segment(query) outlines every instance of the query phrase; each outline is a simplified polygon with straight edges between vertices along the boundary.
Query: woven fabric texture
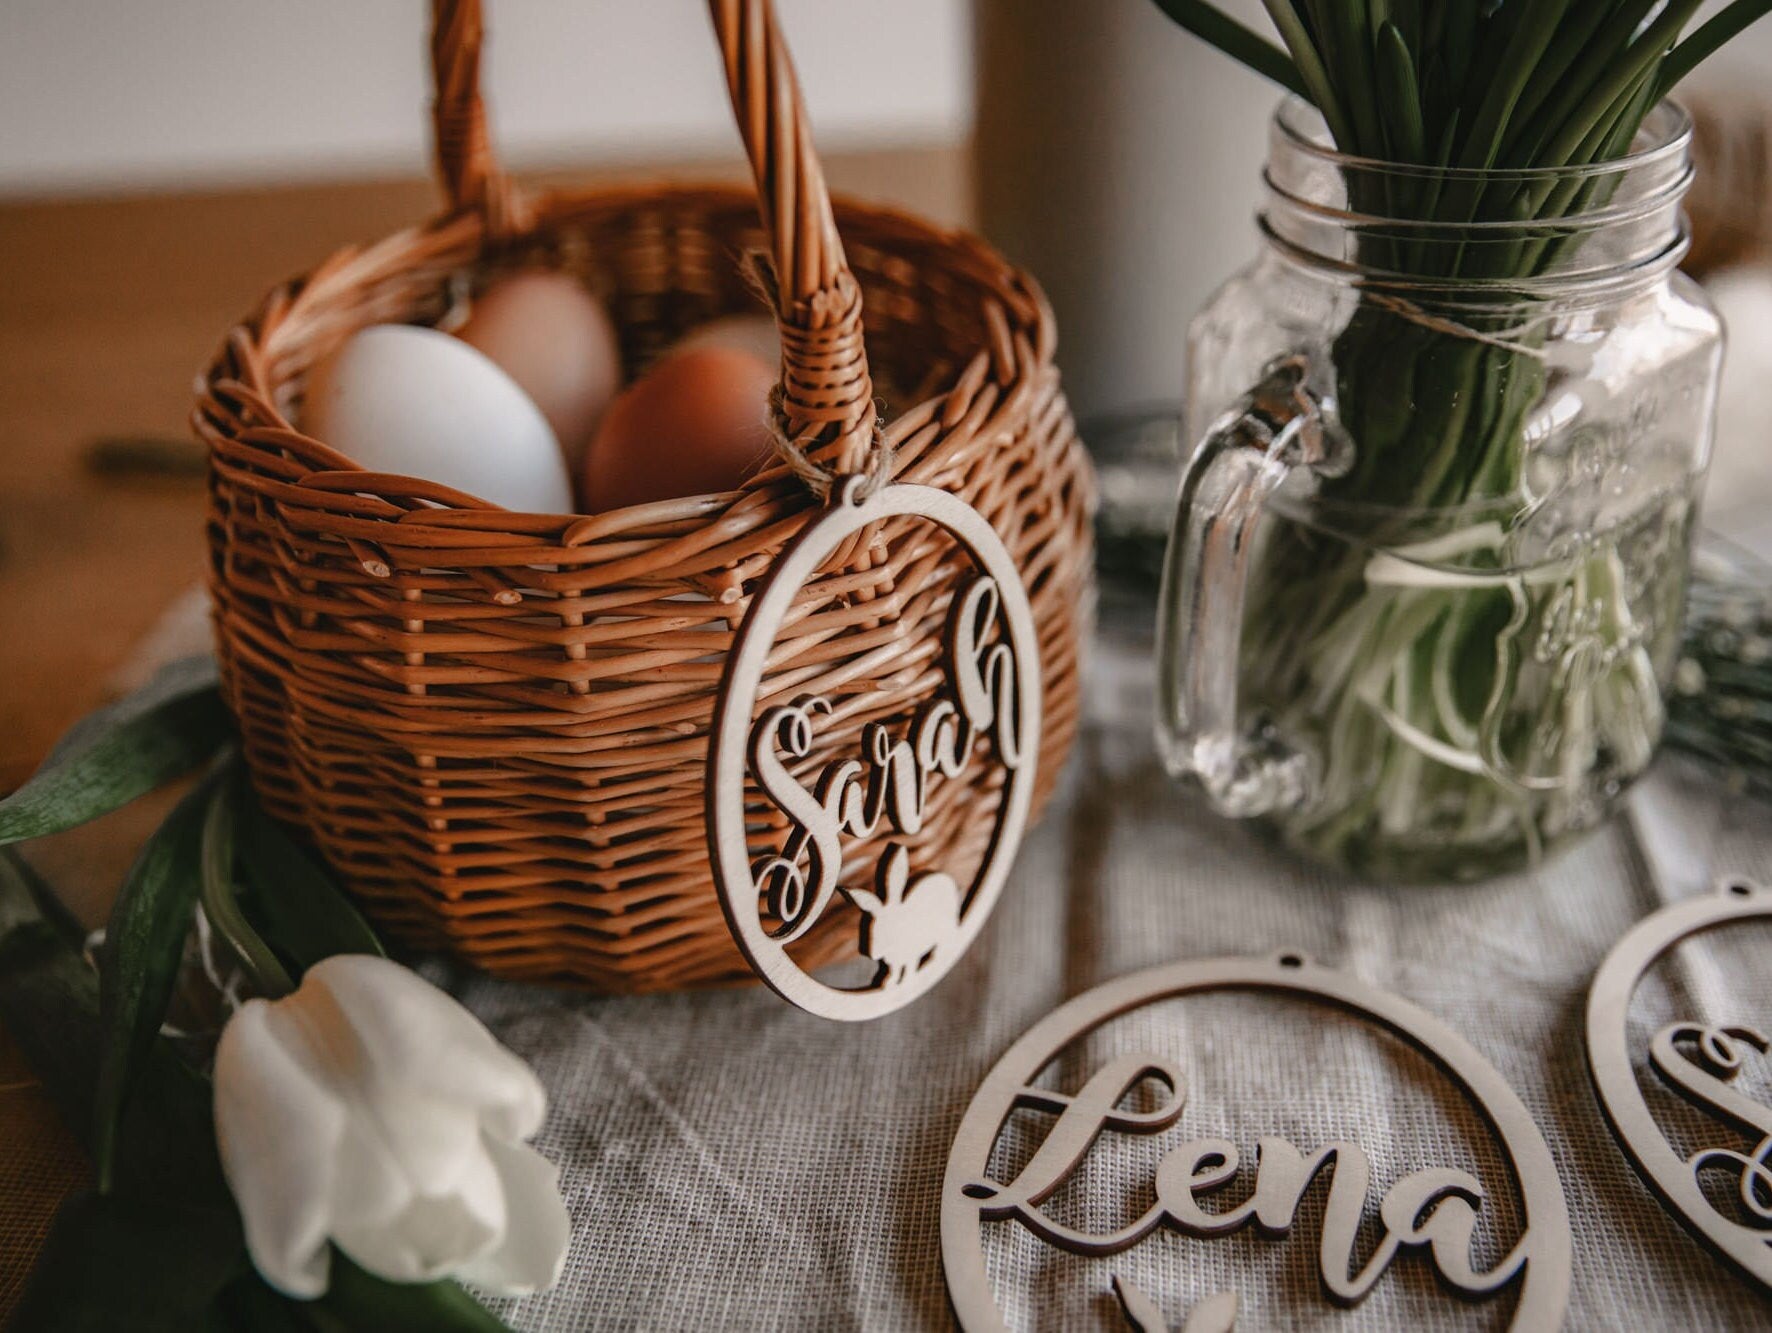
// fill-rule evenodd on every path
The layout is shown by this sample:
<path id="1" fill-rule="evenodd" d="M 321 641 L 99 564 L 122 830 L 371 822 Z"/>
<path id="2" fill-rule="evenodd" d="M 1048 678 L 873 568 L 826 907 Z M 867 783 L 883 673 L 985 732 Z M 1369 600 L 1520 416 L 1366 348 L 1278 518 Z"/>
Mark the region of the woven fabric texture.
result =
<path id="1" fill-rule="evenodd" d="M 1092 670 L 1092 719 L 1060 797 L 1027 845 L 995 918 L 970 956 L 926 1002 L 859 1029 L 807 1017 L 757 989 L 610 1001 L 445 974 L 500 1037 L 536 1064 L 554 1099 L 540 1148 L 560 1163 L 576 1229 L 568 1271 L 555 1291 L 501 1308 L 518 1329 L 922 1329 L 951 1325 L 939 1259 L 938 1193 L 949 1142 L 977 1084 L 1012 1041 L 1066 998 L 1136 969 L 1185 958 L 1297 948 L 1414 1000 L 1467 1036 L 1520 1093 L 1551 1145 L 1570 1204 L 1576 1254 L 1569 1329 L 1748 1329 L 1772 1326 L 1772 1304 L 1688 1237 L 1643 1188 L 1606 1130 L 1588 1085 L 1581 1023 L 1587 984 L 1607 949 L 1635 920 L 1728 874 L 1772 875 L 1772 835 L 1765 805 L 1731 796 L 1676 756 L 1664 759 L 1618 821 L 1539 872 L 1473 888 L 1433 890 L 1354 887 L 1267 852 L 1250 834 L 1205 817 L 1161 777 L 1147 740 L 1149 645 L 1101 643 Z M 1151 1169 L 1164 1148 L 1189 1137 L 1226 1136 L 1242 1148 L 1246 1169 L 1226 1198 L 1244 1196 L 1257 1137 L 1283 1133 L 1305 1152 L 1332 1137 L 1359 1140 L 1375 1165 L 1361 1256 L 1374 1244 L 1377 1194 L 1400 1175 L 1427 1166 L 1463 1166 L 1487 1189 L 1474 1252 L 1492 1263 L 1517 1233 L 1517 1194 L 1497 1146 L 1453 1089 L 1416 1054 L 1337 1012 L 1262 996 L 1193 996 L 1136 1012 L 1095 1034 L 1057 1073 L 1071 1088 L 1110 1052 L 1150 1048 L 1179 1060 L 1192 1088 L 1182 1120 L 1157 1140 L 1108 1135 L 1052 1206 L 1100 1227 L 1148 1201 Z M 1400 1258 L 1364 1305 L 1344 1311 L 1321 1295 L 1315 1263 L 1324 1182 L 1317 1182 L 1289 1238 L 1190 1238 L 1163 1231 L 1113 1261 L 1077 1259 L 1041 1245 L 1014 1223 L 988 1224 L 986 1257 L 1014 1328 L 1122 1328 L 1107 1279 L 1121 1272 L 1154 1298 L 1175 1328 L 1205 1296 L 1235 1289 L 1244 1329 L 1502 1328 L 1513 1293 L 1471 1307 L 1437 1288 L 1422 1257 Z M 1765 1022 L 1772 1005 L 1771 932 L 1751 925 L 1685 946 L 1640 987 L 1632 1015 L 1638 1037 L 1666 1015 Z M 1673 1131 L 1726 1142 L 1721 1126 L 1688 1120 L 1654 1087 L 1650 1101 Z M 1768 1096 L 1761 1070 L 1746 1087 Z"/>
<path id="2" fill-rule="evenodd" d="M 996 915 L 971 954 L 926 1001 L 860 1028 L 809 1018 L 757 989 L 609 1000 L 520 986 L 431 965 L 546 1080 L 553 1104 L 538 1146 L 561 1166 L 576 1230 L 566 1275 L 553 1292 L 497 1306 L 516 1329 L 940 1329 L 952 1325 L 939 1262 L 938 1191 L 949 1143 L 977 1084 L 1014 1039 L 1067 998 L 1136 969 L 1180 959 L 1297 948 L 1415 1000 L 1469 1038 L 1519 1092 L 1550 1142 L 1570 1205 L 1576 1250 L 1569 1330 L 1747 1330 L 1772 1327 L 1772 1304 L 1700 1247 L 1650 1198 L 1606 1130 L 1588 1086 L 1581 1031 L 1587 983 L 1613 941 L 1663 903 L 1710 891 L 1720 875 L 1772 876 L 1772 826 L 1765 803 L 1731 795 L 1678 756 L 1665 756 L 1613 824 L 1540 872 L 1470 889 L 1392 890 L 1347 885 L 1266 851 L 1251 835 L 1199 813 L 1156 770 L 1148 737 L 1149 646 L 1108 639 L 1096 646 L 1088 725 L 1059 797 L 1025 847 Z M 1514 1235 L 1516 1196 L 1492 1138 L 1422 1059 L 1334 1012 L 1257 997 L 1210 996 L 1155 1005 L 1100 1031 L 1057 1071 L 1071 1087 L 1109 1053 L 1137 1045 L 1178 1059 L 1192 1089 L 1182 1121 L 1158 1140 L 1102 1139 L 1082 1176 L 1055 1205 L 1098 1226 L 1125 1212 L 1164 1147 L 1189 1136 L 1227 1136 L 1249 1157 L 1259 1134 L 1283 1133 L 1304 1151 L 1333 1136 L 1357 1139 L 1373 1157 L 1376 1192 L 1402 1173 L 1430 1165 L 1464 1166 L 1488 1189 L 1476 1255 L 1482 1262 Z M 1512 1298 L 1469 1307 L 1437 1290 L 1419 1258 L 1400 1259 L 1364 1305 L 1344 1312 L 1320 1294 L 1315 1265 L 1320 1183 L 1288 1239 L 1155 1237 L 1110 1263 L 1080 1261 L 1041 1246 L 1009 1223 L 988 1234 L 992 1277 L 1015 1328 L 1123 1328 L 1106 1291 L 1109 1272 L 1123 1273 L 1158 1302 L 1174 1327 L 1200 1299 L 1229 1288 L 1240 1295 L 1239 1329 L 1425 1329 L 1504 1328 Z M 1639 988 L 1631 1013 L 1634 1049 L 1672 1017 L 1769 1023 L 1772 927 L 1746 925 L 1685 944 Z M 1 1068 L 0 1147 L 0 1311 L 21 1282 L 52 1204 L 74 1174 L 72 1138 L 23 1104 L 42 1095 L 16 1063 Z M 1720 1135 L 1642 1074 L 1651 1105 L 1685 1152 Z M 1772 1102 L 1764 1069 L 1747 1070 L 1744 1089 Z M 9 1110 L 30 1134 L 7 1134 Z"/>
<path id="3" fill-rule="evenodd" d="M 89 1173 L 77 1140 L 57 1119 L 53 1104 L 8 1035 L 0 1030 L 0 1324 L 21 1296 L 34 1258 L 48 1232 L 55 1212 L 71 1182 L 85 1183 Z"/>

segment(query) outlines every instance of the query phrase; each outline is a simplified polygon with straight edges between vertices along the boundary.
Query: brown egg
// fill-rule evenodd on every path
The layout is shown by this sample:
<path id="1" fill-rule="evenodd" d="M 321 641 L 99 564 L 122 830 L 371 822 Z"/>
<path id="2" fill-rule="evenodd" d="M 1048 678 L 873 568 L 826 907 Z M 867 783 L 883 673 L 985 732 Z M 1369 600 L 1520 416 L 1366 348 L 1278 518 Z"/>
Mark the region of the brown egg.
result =
<path id="1" fill-rule="evenodd" d="M 553 429 L 568 460 L 576 465 L 621 382 L 621 362 L 616 330 L 604 307 L 569 274 L 537 270 L 522 272 L 497 280 L 476 298 L 457 336 L 498 364 L 531 397 Z"/>
<path id="2" fill-rule="evenodd" d="M 781 357 L 780 341 L 775 319 L 766 315 L 731 315 L 716 319 L 695 328 L 681 338 L 672 349 L 672 353 L 706 347 L 724 347 L 751 353 L 777 365 Z"/>
<path id="3" fill-rule="evenodd" d="M 580 501 L 591 512 L 667 499 L 734 489 L 771 461 L 774 452 L 767 422 L 767 397 L 777 378 L 777 367 L 750 353 L 724 347 L 702 347 L 667 356 L 616 398 L 605 414 L 583 461 Z"/>

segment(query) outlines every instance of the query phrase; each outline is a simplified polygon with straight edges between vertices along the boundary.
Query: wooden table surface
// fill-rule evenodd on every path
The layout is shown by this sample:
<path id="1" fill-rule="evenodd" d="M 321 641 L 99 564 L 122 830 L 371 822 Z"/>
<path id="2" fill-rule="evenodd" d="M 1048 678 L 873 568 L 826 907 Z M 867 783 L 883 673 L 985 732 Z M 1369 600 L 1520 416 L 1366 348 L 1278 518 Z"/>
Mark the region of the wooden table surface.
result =
<path id="1" fill-rule="evenodd" d="M 0 647 L 0 793 L 21 783 L 68 724 L 100 702 L 166 607 L 203 575 L 201 470 L 169 477 L 93 466 L 95 440 L 141 438 L 187 441 L 193 379 L 233 322 L 277 281 L 306 269 L 340 245 L 389 233 L 434 211 L 437 197 L 431 183 L 416 179 L 217 193 L 0 204 Z M 0 1031 L 0 1324 L 15 1301 L 53 1207 L 84 1176 L 80 1153 Z M 967 156 L 957 147 L 832 154 L 825 161 L 832 189 L 903 206 L 946 223 L 962 221 L 970 212 Z M 153 801 L 91 826 L 30 846 L 29 855 L 89 921 L 101 920 L 109 893 L 159 812 Z M 743 175 L 736 157 L 728 161 L 548 174 L 569 180 L 734 179 Z"/>

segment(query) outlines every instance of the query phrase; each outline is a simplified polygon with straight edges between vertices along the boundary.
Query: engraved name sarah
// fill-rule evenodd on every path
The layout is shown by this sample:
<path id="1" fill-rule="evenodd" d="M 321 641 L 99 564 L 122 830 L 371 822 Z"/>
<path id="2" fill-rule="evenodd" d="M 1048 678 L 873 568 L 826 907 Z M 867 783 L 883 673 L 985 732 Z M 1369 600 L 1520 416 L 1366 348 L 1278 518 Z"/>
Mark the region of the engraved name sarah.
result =
<path id="1" fill-rule="evenodd" d="M 900 836 L 920 832 L 931 782 L 938 776 L 953 779 L 963 776 L 981 737 L 992 735 L 1000 762 L 1013 773 L 1023 762 L 1017 727 L 1017 671 L 1009 644 L 985 638 L 996 619 L 1001 596 L 993 579 L 980 576 L 964 589 L 954 613 L 950 655 L 954 699 L 939 698 L 923 706 L 905 736 L 895 739 L 886 725 L 871 722 L 862 730 L 860 758 L 835 759 L 824 767 L 811 787 L 803 785 L 788 765 L 814 751 L 817 718 L 832 713 L 828 699 L 812 695 L 766 711 L 751 733 L 750 766 L 766 796 L 789 820 L 790 830 L 778 853 L 753 864 L 755 888 L 782 923 L 770 935 L 785 944 L 802 936 L 819 918 L 840 886 L 843 840 L 871 836 L 885 819 Z M 923 894 L 935 871 L 903 881 L 908 872 L 903 849 L 895 844 L 880 859 L 879 884 L 900 901 Z M 881 895 L 849 892 L 871 921 L 879 919 L 886 904 Z M 956 901 L 949 922 L 959 915 Z"/>
<path id="2" fill-rule="evenodd" d="M 870 1019 L 907 1004 L 936 984 L 976 937 L 1003 888 L 1031 807 L 1041 736 L 1041 663 L 1032 614 L 1015 562 L 984 517 L 952 493 L 914 484 L 869 485 L 852 476 L 835 488 L 830 505 L 785 548 L 740 626 L 717 697 L 707 799 L 716 890 L 736 943 L 763 980 L 792 1003 L 829 1018 Z M 974 567 L 956 579 L 935 666 L 940 684 L 904 722 L 864 726 L 856 750 L 807 772 L 826 731 L 841 721 L 837 692 L 812 688 L 787 703 L 764 698 L 766 672 L 796 666 L 772 661 L 776 640 L 801 591 L 845 541 L 869 524 L 894 519 L 917 519 L 944 531 Z M 859 950 L 878 964 L 871 981 L 861 986 L 833 985 L 804 970 L 786 948 L 814 927 L 839 893 L 860 911 Z M 981 861 L 968 883 L 939 861 L 939 849 L 915 837 L 924 830 L 939 786 L 957 788 L 941 798 L 990 823 Z M 775 845 L 753 846 L 759 832 L 746 814 L 747 792 L 757 791 L 786 821 Z M 870 836 L 880 845 L 871 886 L 843 882 L 845 851 Z"/>

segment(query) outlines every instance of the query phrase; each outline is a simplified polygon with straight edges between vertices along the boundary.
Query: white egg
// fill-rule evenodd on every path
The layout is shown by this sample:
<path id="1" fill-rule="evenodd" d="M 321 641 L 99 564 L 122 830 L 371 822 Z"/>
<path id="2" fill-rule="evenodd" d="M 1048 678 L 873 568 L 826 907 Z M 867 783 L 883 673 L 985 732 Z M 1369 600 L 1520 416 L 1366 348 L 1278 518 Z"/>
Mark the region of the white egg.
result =
<path id="1" fill-rule="evenodd" d="M 301 421 L 302 429 L 370 471 L 392 473 L 435 481 L 514 511 L 550 514 L 574 511 L 568 471 L 555 435 L 538 407 L 507 373 L 485 355 L 456 338 L 425 327 L 380 324 L 359 331 L 310 373 Z"/>

